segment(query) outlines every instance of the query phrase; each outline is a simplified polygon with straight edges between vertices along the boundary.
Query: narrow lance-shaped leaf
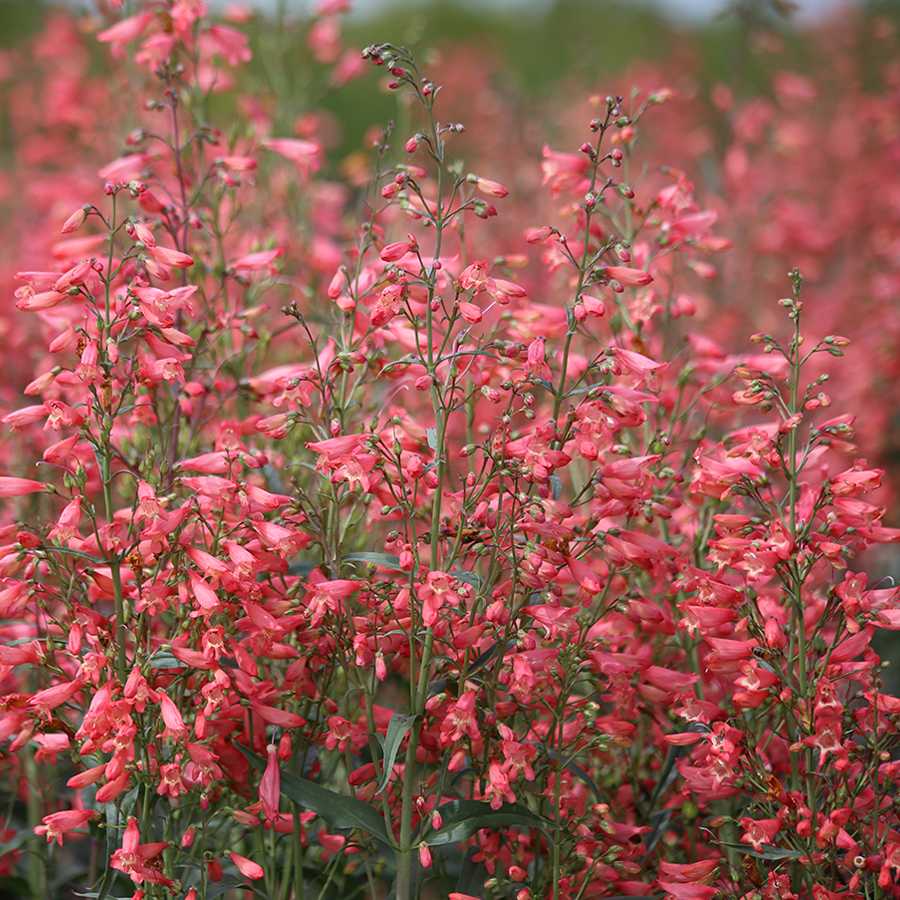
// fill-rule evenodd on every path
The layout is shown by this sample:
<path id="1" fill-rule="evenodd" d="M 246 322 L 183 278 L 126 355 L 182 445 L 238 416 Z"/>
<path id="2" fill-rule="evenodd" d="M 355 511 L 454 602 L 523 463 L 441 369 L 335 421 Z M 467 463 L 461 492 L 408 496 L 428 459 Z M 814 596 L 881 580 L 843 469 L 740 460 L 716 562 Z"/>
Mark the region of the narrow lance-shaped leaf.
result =
<path id="1" fill-rule="evenodd" d="M 314 812 L 335 828 L 358 829 L 393 846 L 394 842 L 381 815 L 371 806 L 353 797 L 335 792 L 281 770 L 281 793 L 302 806 Z M 243 754 L 257 771 L 264 772 L 267 760 L 236 742 L 232 743 Z"/>
<path id="2" fill-rule="evenodd" d="M 400 565 L 399 556 L 392 554 L 377 552 L 357 552 L 348 554 L 343 557 L 344 561 L 349 562 L 359 562 L 381 566 L 398 572 L 403 571 Z"/>
<path id="3" fill-rule="evenodd" d="M 536 746 L 538 750 L 556 762 L 563 768 L 567 769 L 579 778 L 590 788 L 598 802 L 602 801 L 603 797 L 598 787 L 587 771 L 578 764 L 570 757 L 564 757 L 560 761 L 560 756 L 554 749 L 546 747 L 535 741 L 526 742 Z"/>
<path id="4" fill-rule="evenodd" d="M 505 804 L 495 810 L 489 803 L 475 800 L 452 800 L 438 808 L 442 818 L 442 826 L 439 830 L 429 833 L 426 839 L 429 846 L 452 843 L 467 839 L 480 829 L 505 828 L 511 827 L 522 828 L 536 828 L 548 830 L 556 827 L 554 823 L 540 816 L 519 803 Z"/>
<path id="5" fill-rule="evenodd" d="M 417 717 L 395 713 L 389 722 L 386 736 L 384 741 L 382 767 L 383 765 L 382 775 L 375 796 L 381 793 L 390 781 L 391 774 L 395 759 L 404 738 L 413 725 Z"/>
<path id="6" fill-rule="evenodd" d="M 741 853 L 760 859 L 772 861 L 787 859 L 800 859 L 808 854 L 804 851 L 776 847 L 772 845 L 761 845 L 761 851 L 757 851 L 743 844 L 731 842 L 723 841 L 722 845 Z"/>

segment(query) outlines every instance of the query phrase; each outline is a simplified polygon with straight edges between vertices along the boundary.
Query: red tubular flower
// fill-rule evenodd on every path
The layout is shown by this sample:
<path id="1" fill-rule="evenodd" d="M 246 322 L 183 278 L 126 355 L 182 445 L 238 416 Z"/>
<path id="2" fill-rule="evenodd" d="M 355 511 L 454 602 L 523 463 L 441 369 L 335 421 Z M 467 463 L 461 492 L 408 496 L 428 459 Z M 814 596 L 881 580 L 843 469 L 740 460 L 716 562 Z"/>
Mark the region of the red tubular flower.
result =
<path id="1" fill-rule="evenodd" d="M 56 841 L 62 847 L 64 834 L 82 828 L 85 824 L 99 815 L 97 811 L 92 809 L 84 810 L 66 810 L 43 817 L 43 824 L 34 828 L 34 834 L 46 836 L 48 842 Z"/>
<path id="2" fill-rule="evenodd" d="M 240 873 L 251 880 L 255 880 L 264 877 L 264 871 L 262 867 L 256 863 L 248 859 L 233 852 L 229 852 L 229 856 L 238 869 Z"/>
<path id="3" fill-rule="evenodd" d="M 267 820 L 272 821 L 278 818 L 279 814 L 280 790 L 280 769 L 277 754 L 278 747 L 274 744 L 269 744 L 267 748 L 268 762 L 260 783 L 258 792 L 263 812 Z"/>
<path id="4" fill-rule="evenodd" d="M 646 285 L 650 283 L 654 280 L 648 271 L 628 267 L 616 266 L 608 266 L 605 270 L 606 277 L 611 280 L 614 280 L 625 286 L 629 286 L 633 287 Z"/>
<path id="5" fill-rule="evenodd" d="M 148 249 L 149 254 L 158 262 L 165 266 L 169 266 L 173 268 L 186 268 L 192 266 L 194 262 L 193 258 L 187 254 L 177 250 L 155 246 Z"/>
<path id="6" fill-rule="evenodd" d="M 17 497 L 35 493 L 52 491 L 52 486 L 36 480 L 7 476 L 0 476 L 0 498 Z"/>
<path id="7" fill-rule="evenodd" d="M 174 741 L 182 740 L 188 736 L 189 731 L 177 707 L 164 691 L 160 690 L 158 694 L 161 707 L 161 713 L 165 727 L 164 731 L 156 736 L 164 739 L 168 738 Z"/>
<path id="8" fill-rule="evenodd" d="M 263 146 L 270 150 L 295 163 L 302 176 L 307 178 L 310 173 L 318 172 L 321 167 L 324 155 L 323 148 L 318 144 L 311 141 L 291 138 L 270 138 L 263 141 Z"/>
<path id="9" fill-rule="evenodd" d="M 774 838 L 784 824 L 783 819 L 761 819 L 757 820 L 745 817 L 740 820 L 745 833 L 741 837 L 741 842 L 752 845 L 753 849 L 759 852 L 764 844 L 770 845 L 774 843 Z"/>
<path id="10" fill-rule="evenodd" d="M 472 183 L 474 183 L 477 189 L 483 193 L 496 198 L 505 198 L 510 192 L 500 183 L 479 177 L 470 175 L 467 179 Z"/>
<path id="11" fill-rule="evenodd" d="M 162 884 L 171 888 L 175 883 L 162 874 L 157 868 L 147 865 L 147 861 L 157 858 L 168 845 L 168 842 L 158 842 L 146 844 L 139 844 L 140 835 L 136 819 L 130 816 L 123 838 L 122 847 L 113 854 L 110 861 L 111 866 L 127 875 L 137 884 L 150 883 Z"/>

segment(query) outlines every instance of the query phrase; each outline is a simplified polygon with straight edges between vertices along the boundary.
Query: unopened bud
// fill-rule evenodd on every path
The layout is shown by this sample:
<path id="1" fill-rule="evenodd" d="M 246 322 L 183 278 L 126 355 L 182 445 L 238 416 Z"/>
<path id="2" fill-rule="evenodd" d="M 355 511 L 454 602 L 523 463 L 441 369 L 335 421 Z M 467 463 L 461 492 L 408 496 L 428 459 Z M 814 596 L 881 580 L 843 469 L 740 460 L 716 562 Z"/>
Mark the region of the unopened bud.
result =
<path id="1" fill-rule="evenodd" d="M 532 229 L 526 233 L 525 239 L 527 243 L 534 244 L 541 243 L 549 238 L 556 230 L 550 226 L 543 226 L 543 227 Z"/>
<path id="2" fill-rule="evenodd" d="M 84 222 L 91 207 L 87 205 L 75 211 L 67 220 L 62 227 L 61 233 L 66 234 L 76 231 Z"/>

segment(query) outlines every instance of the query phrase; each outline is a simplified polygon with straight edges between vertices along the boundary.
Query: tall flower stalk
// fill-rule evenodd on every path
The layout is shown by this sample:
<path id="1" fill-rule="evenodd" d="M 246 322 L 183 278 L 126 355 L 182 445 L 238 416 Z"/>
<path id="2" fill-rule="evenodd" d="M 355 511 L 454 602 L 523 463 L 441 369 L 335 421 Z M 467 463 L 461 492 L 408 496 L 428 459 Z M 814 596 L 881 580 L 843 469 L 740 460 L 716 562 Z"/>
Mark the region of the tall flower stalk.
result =
<path id="1" fill-rule="evenodd" d="M 576 900 L 619 896 L 825 898 L 896 894 L 900 840 L 892 812 L 897 699 L 884 688 L 873 636 L 900 627 L 900 592 L 849 568 L 859 552 L 900 539 L 870 496 L 883 482 L 851 442 L 852 422 L 807 370 L 850 344 L 840 335 L 807 336 L 800 274 L 794 269 L 787 339 L 757 333 L 753 353 L 730 354 L 700 329 L 695 295 L 729 245 L 684 172 L 644 161 L 639 140 L 675 97 L 669 90 L 589 98 L 582 143 L 511 169 L 504 157 L 459 161 L 478 138 L 444 117 L 444 94 L 406 49 L 377 43 L 362 53 L 401 97 L 403 126 L 380 125 L 345 168 L 353 189 L 328 178 L 328 115 L 300 111 L 281 59 L 268 59 L 273 96 L 228 98 L 250 58 L 249 39 L 196 4 L 175 0 L 143 7 L 97 35 L 147 83 L 146 114 L 117 159 L 104 162 L 93 198 L 70 213 L 45 269 L 22 271 L 16 301 L 48 352 L 4 423 L 13 431 L 0 526 L 0 725 L 9 808 L 4 850 L 33 898 L 57 891 L 56 864 L 97 896 L 196 898 L 253 892 L 280 900 L 326 897 Z M 360 72 L 340 42 L 340 3 L 326 3 L 298 25 L 325 90 Z"/>

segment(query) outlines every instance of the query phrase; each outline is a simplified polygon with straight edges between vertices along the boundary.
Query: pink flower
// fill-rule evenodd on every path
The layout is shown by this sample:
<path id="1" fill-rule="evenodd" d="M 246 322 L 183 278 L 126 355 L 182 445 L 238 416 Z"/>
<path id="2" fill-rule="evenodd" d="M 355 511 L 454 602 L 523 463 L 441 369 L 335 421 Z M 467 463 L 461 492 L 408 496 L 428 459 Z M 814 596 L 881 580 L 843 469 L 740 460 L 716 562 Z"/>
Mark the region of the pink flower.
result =
<path id="1" fill-rule="evenodd" d="M 39 481 L 29 479 L 7 476 L 0 476 L 0 498 L 15 497 L 41 492 L 49 492 L 53 490 L 52 486 Z"/>
<path id="2" fill-rule="evenodd" d="M 475 690 L 468 690 L 455 702 L 451 703 L 442 723 L 441 728 L 441 743 L 445 747 L 460 740 L 466 734 L 475 741 L 479 736 L 478 724 L 474 713 L 476 694 Z"/>
<path id="3" fill-rule="evenodd" d="M 189 731 L 177 707 L 164 691 L 158 691 L 163 721 L 167 728 L 156 737 L 168 738 L 174 741 L 182 740 L 188 736 Z"/>
<path id="4" fill-rule="evenodd" d="M 79 680 L 58 684 L 42 690 L 34 694 L 29 701 L 29 705 L 33 708 L 38 716 L 45 719 L 49 717 L 49 712 L 72 699 L 84 686 L 84 682 Z"/>
<path id="5" fill-rule="evenodd" d="M 162 884 L 170 887 L 175 883 L 170 879 L 166 878 L 159 870 L 146 864 L 147 860 L 156 859 L 168 845 L 168 842 L 158 842 L 139 845 L 140 835 L 136 819 L 129 817 L 121 848 L 114 853 L 110 860 L 111 866 L 129 876 L 135 883 L 140 884 L 144 882 Z"/>
<path id="6" fill-rule="evenodd" d="M 262 142 L 263 146 L 272 151 L 295 163 L 302 176 L 305 177 L 320 170 L 324 153 L 321 146 L 311 141 L 291 138 L 270 138 Z"/>
<path id="7" fill-rule="evenodd" d="M 173 268 L 186 268 L 192 266 L 194 262 L 193 258 L 187 254 L 174 249 L 156 246 L 147 249 L 151 256 L 158 262 L 166 266 L 170 266 Z"/>
<path id="8" fill-rule="evenodd" d="M 497 198 L 503 198 L 507 196 L 509 192 L 502 184 L 476 176 L 470 175 L 467 180 L 471 183 L 475 184 L 476 188 L 487 195 Z"/>
<path id="9" fill-rule="evenodd" d="M 555 229 L 550 226 L 543 226 L 541 227 L 531 229 L 526 233 L 525 238 L 526 242 L 530 244 L 537 244 L 542 243 L 548 239 L 551 235 L 555 233 Z"/>
<path id="10" fill-rule="evenodd" d="M 483 314 L 480 308 L 475 304 L 464 301 L 457 301 L 457 307 L 462 318 L 469 324 L 478 324 L 482 319 Z"/>
<path id="11" fill-rule="evenodd" d="M 591 164 L 589 158 L 585 155 L 580 155 L 554 152 L 550 147 L 545 145 L 543 149 L 544 160 L 542 164 L 543 178 L 542 184 L 550 184 L 554 198 L 558 197 L 560 193 L 583 194 L 588 189 L 590 182 L 586 175 Z"/>
<path id="12" fill-rule="evenodd" d="M 279 817 L 280 786 L 280 769 L 277 754 L 277 745 L 270 743 L 267 747 L 268 760 L 266 769 L 260 782 L 258 791 L 262 809 L 267 820 L 272 821 Z"/>
<path id="13" fill-rule="evenodd" d="M 82 828 L 89 821 L 99 816 L 98 812 L 92 808 L 84 810 L 67 810 L 51 814 L 42 818 L 43 825 L 34 827 L 34 834 L 46 836 L 48 843 L 56 840 L 59 845 L 63 846 L 63 834 Z"/>
<path id="14" fill-rule="evenodd" d="M 71 287 L 83 284 L 90 273 L 93 269 L 94 261 L 92 258 L 81 262 L 60 277 L 56 282 L 54 286 L 55 291 L 61 293 L 67 292 Z"/>
<path id="15" fill-rule="evenodd" d="M 759 852 L 764 844 L 773 844 L 775 836 L 780 830 L 784 822 L 780 819 L 763 819 L 755 820 L 745 816 L 740 821 L 745 833 L 741 837 L 742 843 L 751 844 L 754 850 Z"/>
<path id="16" fill-rule="evenodd" d="M 90 206 L 80 208 L 70 215 L 61 229 L 61 233 L 66 234 L 77 231 L 86 219 Z"/>
<path id="17" fill-rule="evenodd" d="M 3 417 L 2 423 L 8 425 L 11 430 L 16 431 L 20 428 L 34 423 L 44 418 L 50 413 L 45 403 L 21 408 L 10 413 Z"/>
<path id="18" fill-rule="evenodd" d="M 264 871 L 260 865 L 248 859 L 233 852 L 229 852 L 229 856 L 238 869 L 241 874 L 250 879 L 261 879 L 264 875 Z"/>
<path id="19" fill-rule="evenodd" d="M 274 264 L 275 260 L 283 256 L 284 251 L 281 247 L 273 250 L 256 252 L 248 254 L 231 263 L 230 268 L 233 271 L 245 271 L 252 272 L 265 271 L 270 274 L 274 274 L 276 271 Z"/>
<path id="20" fill-rule="evenodd" d="M 509 783 L 509 779 L 503 766 L 497 760 L 491 760 L 489 768 L 489 783 L 484 793 L 484 799 L 489 799 L 492 809 L 498 809 L 506 801 L 513 804 L 516 800 L 516 796 Z"/>
<path id="21" fill-rule="evenodd" d="M 398 242 L 386 245 L 379 253 L 380 258 L 386 262 L 396 262 L 400 260 L 409 253 L 416 249 L 417 243 L 414 237 L 410 235 L 410 240 Z"/>
<path id="22" fill-rule="evenodd" d="M 124 45 L 133 41 L 142 35 L 155 17 L 155 12 L 147 12 L 124 19 L 107 29 L 97 34 L 97 41 L 111 43 L 111 52 L 114 57 L 123 59 L 127 56 L 124 51 Z"/>
<path id="23" fill-rule="evenodd" d="M 489 277 L 489 267 L 487 261 L 476 261 L 461 272 L 458 284 L 464 290 L 472 290 L 477 293 L 483 290 L 493 291 L 497 289 L 494 280 Z"/>
<path id="24" fill-rule="evenodd" d="M 624 286 L 642 286 L 650 283 L 654 280 L 650 273 L 644 270 L 618 266 L 608 266 L 605 271 L 608 279 L 617 281 Z"/>
<path id="25" fill-rule="evenodd" d="M 235 67 L 252 59 L 252 53 L 249 47 L 249 39 L 247 35 L 235 29 L 219 24 L 215 24 L 205 29 L 201 36 L 200 42 L 205 56 L 215 55 L 225 60 L 230 66 Z"/>
<path id="26" fill-rule="evenodd" d="M 135 153 L 118 158 L 99 170 L 98 176 L 105 181 L 116 183 L 121 182 L 129 182 L 139 178 L 149 164 L 154 158 L 150 153 Z"/>
<path id="27" fill-rule="evenodd" d="M 527 359 L 525 365 L 526 372 L 536 378 L 540 379 L 549 380 L 551 376 L 551 372 L 549 366 L 546 362 L 546 357 L 545 348 L 546 342 L 544 338 L 537 338 L 530 343 L 528 350 Z"/>

